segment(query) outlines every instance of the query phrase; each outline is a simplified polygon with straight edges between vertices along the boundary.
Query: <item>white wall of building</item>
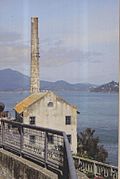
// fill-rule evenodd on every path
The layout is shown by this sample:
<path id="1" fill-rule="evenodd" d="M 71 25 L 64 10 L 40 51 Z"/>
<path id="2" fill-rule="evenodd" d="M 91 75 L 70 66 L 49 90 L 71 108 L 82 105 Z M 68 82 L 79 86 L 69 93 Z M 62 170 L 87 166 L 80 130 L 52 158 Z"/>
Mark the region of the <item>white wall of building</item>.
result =
<path id="1" fill-rule="evenodd" d="M 36 120 L 36 126 L 39 126 L 54 129 L 62 131 L 65 131 L 67 135 L 71 135 L 71 151 L 72 149 L 73 153 L 77 153 L 77 109 L 74 107 L 68 104 L 63 100 L 56 96 L 53 92 L 50 92 L 41 99 L 37 101 L 26 109 L 23 114 L 24 123 L 29 124 L 30 122 L 30 116 L 35 116 Z M 66 125 L 65 115 L 66 116 L 71 116 L 71 123 L 70 125 Z M 53 106 L 51 107 L 48 106 L 49 101 L 53 103 Z"/>

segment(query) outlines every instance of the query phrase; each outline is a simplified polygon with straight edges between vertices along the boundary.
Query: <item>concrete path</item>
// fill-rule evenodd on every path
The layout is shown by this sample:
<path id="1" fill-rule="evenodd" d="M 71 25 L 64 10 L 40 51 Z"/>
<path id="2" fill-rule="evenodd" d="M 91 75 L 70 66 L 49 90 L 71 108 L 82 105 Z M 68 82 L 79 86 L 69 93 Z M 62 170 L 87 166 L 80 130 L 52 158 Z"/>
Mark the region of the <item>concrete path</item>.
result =
<path id="1" fill-rule="evenodd" d="M 89 179 L 85 174 L 79 171 L 77 171 L 78 177 L 78 179 Z"/>

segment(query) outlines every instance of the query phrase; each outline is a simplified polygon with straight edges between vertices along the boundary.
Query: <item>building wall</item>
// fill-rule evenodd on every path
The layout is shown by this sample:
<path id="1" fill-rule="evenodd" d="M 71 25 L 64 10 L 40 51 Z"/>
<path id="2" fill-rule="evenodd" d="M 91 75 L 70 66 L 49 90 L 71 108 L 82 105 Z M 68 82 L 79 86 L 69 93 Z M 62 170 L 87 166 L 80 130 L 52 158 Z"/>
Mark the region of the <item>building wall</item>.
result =
<path id="1" fill-rule="evenodd" d="M 25 111 L 24 112 L 23 116 L 24 120 L 24 123 L 29 124 L 30 119 L 28 118 L 31 116 L 35 116 L 36 118 L 36 125 L 43 127 L 55 129 L 63 131 L 65 131 L 67 135 L 71 135 L 71 151 L 72 149 L 73 153 L 77 153 L 77 109 L 64 102 L 64 101 L 56 97 L 53 92 L 50 92 L 46 95 L 40 100 L 33 104 Z M 65 120 L 65 116 L 71 116 L 71 125 L 66 125 Z M 53 102 L 53 107 L 48 107 L 48 103 L 51 102 Z"/>

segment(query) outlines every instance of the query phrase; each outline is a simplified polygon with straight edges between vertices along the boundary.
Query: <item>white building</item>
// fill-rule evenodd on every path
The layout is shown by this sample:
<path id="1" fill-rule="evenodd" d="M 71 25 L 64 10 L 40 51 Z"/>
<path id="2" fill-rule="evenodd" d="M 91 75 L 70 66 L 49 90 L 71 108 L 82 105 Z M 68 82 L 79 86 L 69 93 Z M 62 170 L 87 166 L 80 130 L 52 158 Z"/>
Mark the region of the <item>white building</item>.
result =
<path id="1" fill-rule="evenodd" d="M 60 97 L 59 97 L 54 93 L 50 91 L 46 92 L 40 92 L 39 90 L 40 86 L 39 73 L 39 48 L 38 27 L 38 18 L 34 16 L 31 20 L 31 28 L 32 26 L 31 33 L 32 31 L 31 38 L 31 66 L 30 87 L 30 93 L 31 95 L 26 98 L 15 106 L 16 116 L 17 120 L 19 118 L 23 123 L 28 124 L 54 129 L 62 131 L 65 131 L 68 137 L 69 141 L 71 145 L 71 149 L 73 153 L 77 153 L 77 108 L 74 106 L 70 104 Z M 20 118 L 21 115 L 24 118 Z"/>
<path id="2" fill-rule="evenodd" d="M 65 131 L 68 137 L 69 141 L 71 145 L 71 149 L 75 154 L 77 151 L 77 128 L 76 130 L 77 123 L 77 108 L 74 106 L 66 102 L 66 101 L 59 97 L 54 93 L 50 91 L 46 92 L 42 92 L 30 95 L 22 101 L 16 105 L 15 110 L 18 116 L 19 113 L 23 118 L 23 123 L 28 124 L 44 127 L 58 130 L 63 131 Z"/>

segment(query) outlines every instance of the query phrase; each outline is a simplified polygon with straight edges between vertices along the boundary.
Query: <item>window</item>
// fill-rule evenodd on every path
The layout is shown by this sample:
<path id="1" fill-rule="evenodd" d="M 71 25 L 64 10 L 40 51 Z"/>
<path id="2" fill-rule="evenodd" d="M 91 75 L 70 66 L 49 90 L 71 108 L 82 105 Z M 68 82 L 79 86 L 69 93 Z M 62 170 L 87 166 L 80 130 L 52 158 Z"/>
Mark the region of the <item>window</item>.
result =
<path id="1" fill-rule="evenodd" d="M 31 144 L 35 144 L 36 141 L 36 137 L 34 135 L 30 135 L 29 138 L 30 145 Z"/>
<path id="2" fill-rule="evenodd" d="M 29 123 L 31 124 L 29 125 L 35 125 L 35 116 L 32 116 L 28 119 L 30 119 Z"/>
<path id="3" fill-rule="evenodd" d="M 48 107 L 53 107 L 53 102 L 49 102 L 48 105 Z"/>
<path id="4" fill-rule="evenodd" d="M 53 135 L 52 134 L 48 134 L 48 143 L 49 143 L 53 144 L 54 142 Z"/>
<path id="5" fill-rule="evenodd" d="M 71 145 L 71 135 L 67 135 L 68 140 Z"/>
<path id="6" fill-rule="evenodd" d="M 66 116 L 65 118 L 66 122 L 65 120 L 66 125 L 70 125 L 71 123 L 71 116 Z"/>

